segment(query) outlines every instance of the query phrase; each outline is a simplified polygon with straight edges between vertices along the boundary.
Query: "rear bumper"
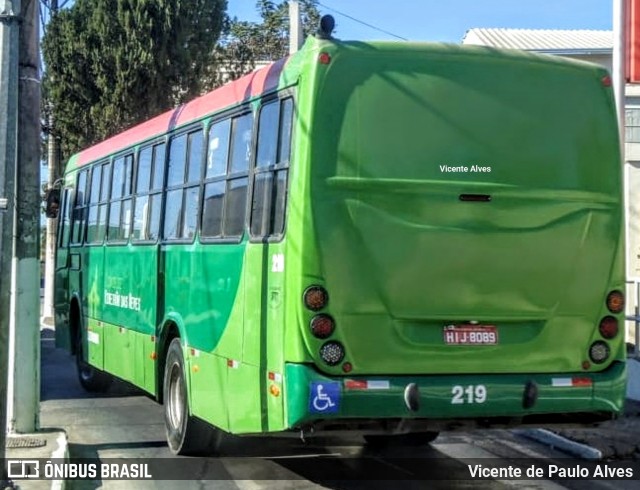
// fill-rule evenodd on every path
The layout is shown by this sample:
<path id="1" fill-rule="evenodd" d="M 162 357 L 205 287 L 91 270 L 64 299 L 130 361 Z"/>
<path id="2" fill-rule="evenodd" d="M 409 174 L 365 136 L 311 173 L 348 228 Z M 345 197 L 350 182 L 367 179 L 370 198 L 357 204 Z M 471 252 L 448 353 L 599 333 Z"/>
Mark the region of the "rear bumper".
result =
<path id="1" fill-rule="evenodd" d="M 331 377 L 321 374 L 308 365 L 287 364 L 285 371 L 285 387 L 288 429 L 312 427 L 316 430 L 355 427 L 396 430 L 394 425 L 375 423 L 387 421 L 402 421 L 407 430 L 438 430 L 472 426 L 506 426 L 520 424 L 534 424 L 539 425 L 589 423 L 615 418 L 623 409 L 626 386 L 626 365 L 622 362 L 614 362 L 607 370 L 598 373 L 450 375 L 418 376 L 375 376 Z M 417 389 L 406 388 L 413 383 Z"/>

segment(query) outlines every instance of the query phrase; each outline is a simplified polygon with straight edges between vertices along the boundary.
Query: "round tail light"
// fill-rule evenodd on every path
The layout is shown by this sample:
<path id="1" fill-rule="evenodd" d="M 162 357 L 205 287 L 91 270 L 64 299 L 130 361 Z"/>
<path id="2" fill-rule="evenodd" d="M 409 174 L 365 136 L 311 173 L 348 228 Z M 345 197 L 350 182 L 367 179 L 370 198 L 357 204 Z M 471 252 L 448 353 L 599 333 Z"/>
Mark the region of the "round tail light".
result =
<path id="1" fill-rule="evenodd" d="M 324 314 L 320 314 L 313 317 L 310 323 L 310 327 L 313 335 L 317 338 L 321 339 L 325 339 L 329 337 L 333 332 L 335 328 L 335 323 L 332 317 L 328 315 Z"/>
<path id="2" fill-rule="evenodd" d="M 624 296 L 622 292 L 617 290 L 614 290 L 609 293 L 606 300 L 606 305 L 610 312 L 615 313 L 621 313 L 624 308 Z"/>
<path id="3" fill-rule="evenodd" d="M 616 318 L 612 316 L 605 316 L 601 321 L 599 325 L 599 330 L 601 335 L 606 339 L 611 339 L 615 337 L 618 333 L 618 322 Z"/>
<path id="4" fill-rule="evenodd" d="M 320 355 L 323 361 L 329 365 L 334 366 L 340 363 L 343 359 L 345 355 L 344 347 L 338 342 L 332 341 L 324 344 L 320 349 Z"/>
<path id="5" fill-rule="evenodd" d="M 610 354 L 610 350 L 608 345 L 602 341 L 595 341 L 591 346 L 589 350 L 589 356 L 592 361 L 596 364 L 600 364 L 606 361 Z"/>
<path id="6" fill-rule="evenodd" d="M 304 291 L 303 296 L 303 300 L 306 307 L 310 310 L 314 311 L 318 311 L 324 308 L 328 303 L 328 299 L 329 299 L 327 291 L 321 286 L 314 285 L 309 287 Z"/>

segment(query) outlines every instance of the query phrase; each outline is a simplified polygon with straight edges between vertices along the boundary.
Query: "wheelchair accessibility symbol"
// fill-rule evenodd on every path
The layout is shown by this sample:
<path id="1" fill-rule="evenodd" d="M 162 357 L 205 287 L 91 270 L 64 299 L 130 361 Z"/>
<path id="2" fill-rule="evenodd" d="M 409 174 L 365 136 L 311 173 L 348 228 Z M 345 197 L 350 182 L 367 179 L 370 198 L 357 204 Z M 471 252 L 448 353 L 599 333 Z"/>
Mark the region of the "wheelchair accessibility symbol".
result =
<path id="1" fill-rule="evenodd" d="M 340 394 L 340 383 L 336 382 L 311 382 L 310 390 L 309 411 L 315 413 L 337 413 L 339 408 Z"/>

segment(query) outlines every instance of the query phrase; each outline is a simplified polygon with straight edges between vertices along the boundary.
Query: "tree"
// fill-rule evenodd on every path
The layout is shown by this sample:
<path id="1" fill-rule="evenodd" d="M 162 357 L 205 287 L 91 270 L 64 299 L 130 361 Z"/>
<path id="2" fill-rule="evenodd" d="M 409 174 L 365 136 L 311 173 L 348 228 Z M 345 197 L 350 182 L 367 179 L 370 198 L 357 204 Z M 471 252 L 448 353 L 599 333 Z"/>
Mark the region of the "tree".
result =
<path id="1" fill-rule="evenodd" d="M 43 51 L 46 68 L 45 81 L 45 94 L 52 103 L 57 132 L 61 139 L 62 151 L 64 157 L 137 123 L 169 109 L 201 92 L 207 71 L 215 61 L 213 56 L 225 17 L 226 0 L 77 0 L 72 7 L 61 11 L 51 20 L 43 40 Z"/>
<path id="2" fill-rule="evenodd" d="M 218 77 L 212 77 L 213 85 L 218 85 L 226 79 L 235 79 L 253 70 L 257 62 L 278 60 L 288 55 L 289 47 L 289 14 L 288 1 L 284 0 L 277 2 L 266 0 L 258 0 L 255 7 L 262 18 L 262 22 L 253 22 L 241 21 L 236 18 L 227 20 L 224 31 L 224 36 L 217 50 L 217 66 L 223 69 L 216 70 Z M 316 31 L 319 24 L 320 15 L 317 6 L 317 0 L 299 0 L 304 37 Z"/>

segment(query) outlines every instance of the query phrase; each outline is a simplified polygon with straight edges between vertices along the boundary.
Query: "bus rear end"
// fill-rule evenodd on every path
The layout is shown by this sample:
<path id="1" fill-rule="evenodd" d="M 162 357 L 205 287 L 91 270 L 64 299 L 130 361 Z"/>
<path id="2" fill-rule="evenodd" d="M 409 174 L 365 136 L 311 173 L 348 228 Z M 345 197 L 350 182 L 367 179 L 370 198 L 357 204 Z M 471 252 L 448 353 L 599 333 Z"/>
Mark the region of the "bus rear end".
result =
<path id="1" fill-rule="evenodd" d="M 287 418 L 288 427 L 323 429 L 353 428 L 365 431 L 404 432 L 447 429 L 469 424 L 492 425 L 590 422 L 615 417 L 622 408 L 625 390 L 623 227 L 623 199 L 617 129 L 610 79 L 605 70 L 594 65 L 521 53 L 459 46 L 343 43 L 324 42 L 314 57 L 313 78 L 299 98 L 309 101 L 308 152 L 304 233 L 289 242 L 302 250 L 300 295 L 289 327 L 299 337 L 304 354 L 286 366 Z"/>

